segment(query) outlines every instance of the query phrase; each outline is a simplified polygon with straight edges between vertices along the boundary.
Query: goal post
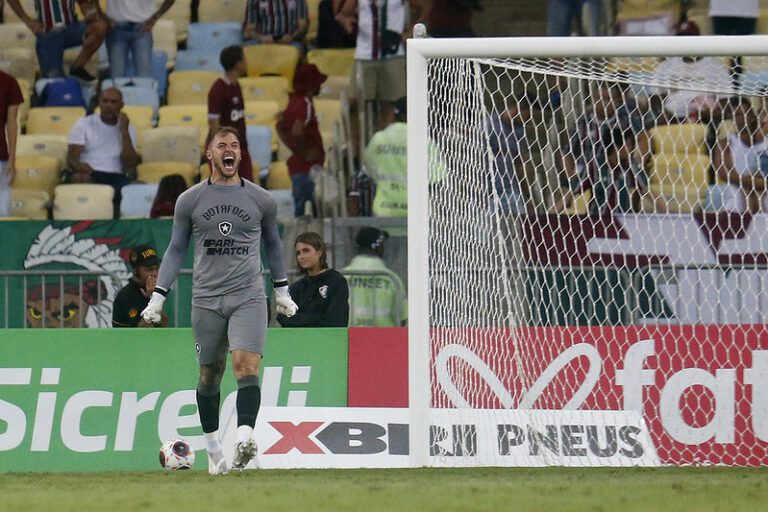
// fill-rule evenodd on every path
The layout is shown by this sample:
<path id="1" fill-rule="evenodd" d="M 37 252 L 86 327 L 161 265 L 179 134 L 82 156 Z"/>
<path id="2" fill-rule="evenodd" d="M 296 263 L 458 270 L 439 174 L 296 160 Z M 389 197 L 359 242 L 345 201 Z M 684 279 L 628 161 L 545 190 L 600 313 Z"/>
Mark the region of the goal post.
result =
<path id="1" fill-rule="evenodd" d="M 762 103 L 768 89 L 768 36 L 409 39 L 407 45 L 408 145 L 409 442 L 411 466 L 512 465 L 629 465 L 692 464 L 767 465 L 768 421 L 762 418 L 768 400 L 768 336 L 768 200 L 763 203 L 768 175 L 768 111 Z M 671 65 L 682 55 L 686 64 L 706 58 L 723 68 L 698 78 L 679 74 Z M 684 113 L 673 109 L 677 93 L 695 92 L 682 98 Z"/>

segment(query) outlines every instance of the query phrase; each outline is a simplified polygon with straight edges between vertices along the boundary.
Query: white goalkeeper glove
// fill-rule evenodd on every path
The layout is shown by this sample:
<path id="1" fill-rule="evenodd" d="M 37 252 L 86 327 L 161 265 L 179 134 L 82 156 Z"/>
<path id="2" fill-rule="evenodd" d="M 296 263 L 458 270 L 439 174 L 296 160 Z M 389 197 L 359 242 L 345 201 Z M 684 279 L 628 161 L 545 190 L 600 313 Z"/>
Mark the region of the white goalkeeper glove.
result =
<path id="1" fill-rule="evenodd" d="M 287 317 L 292 317 L 298 311 L 298 307 L 289 295 L 288 286 L 284 284 L 284 286 L 275 287 L 276 305 L 276 312 Z"/>
<path id="2" fill-rule="evenodd" d="M 156 291 L 152 293 L 149 303 L 146 308 L 142 311 L 141 316 L 144 321 L 150 324 L 157 324 L 161 322 L 163 306 L 166 297 Z"/>

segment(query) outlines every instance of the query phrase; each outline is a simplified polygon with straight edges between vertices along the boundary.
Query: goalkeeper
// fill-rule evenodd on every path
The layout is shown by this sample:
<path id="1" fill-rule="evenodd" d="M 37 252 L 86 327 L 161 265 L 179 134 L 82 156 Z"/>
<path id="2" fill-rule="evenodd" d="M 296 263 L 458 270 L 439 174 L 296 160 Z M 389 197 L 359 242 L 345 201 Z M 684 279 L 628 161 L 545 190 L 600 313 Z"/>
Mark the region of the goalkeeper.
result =
<path id="1" fill-rule="evenodd" d="M 233 469 L 243 469 L 256 454 L 253 431 L 261 400 L 258 374 L 267 330 L 267 307 L 260 254 L 260 241 L 264 241 L 274 282 L 277 312 L 289 317 L 296 313 L 297 307 L 288 294 L 285 261 L 276 218 L 276 203 L 271 193 L 238 175 L 241 153 L 239 133 L 230 127 L 220 127 L 211 134 L 206 152 L 211 168 L 211 177 L 183 192 L 176 204 L 171 239 L 160 268 L 155 290 L 141 317 L 150 324 L 159 322 L 167 293 L 178 274 L 190 240 L 194 237 L 194 258 L 191 320 L 199 368 L 196 398 L 208 454 L 209 474 L 226 474 L 229 468 L 223 456 L 218 434 L 220 397 L 220 383 L 226 367 L 227 353 L 231 350 L 233 368 L 237 384 L 236 410 L 238 423 Z"/>

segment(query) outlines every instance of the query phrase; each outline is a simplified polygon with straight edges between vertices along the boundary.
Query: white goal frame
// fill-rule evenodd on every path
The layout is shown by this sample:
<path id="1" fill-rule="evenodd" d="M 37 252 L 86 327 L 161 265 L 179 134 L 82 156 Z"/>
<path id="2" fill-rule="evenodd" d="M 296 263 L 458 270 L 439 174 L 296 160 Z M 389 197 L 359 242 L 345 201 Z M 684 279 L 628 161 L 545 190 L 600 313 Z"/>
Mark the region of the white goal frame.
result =
<path id="1" fill-rule="evenodd" d="M 429 338 L 429 272 L 427 255 L 429 250 L 428 170 L 428 83 L 427 64 L 429 59 L 444 58 L 564 58 L 703 56 L 768 55 L 768 36 L 706 36 L 690 37 L 668 36 L 634 37 L 536 37 L 514 38 L 436 39 L 409 39 L 407 43 L 408 151 L 408 285 L 409 295 L 408 328 L 409 350 L 409 423 L 410 463 L 412 467 L 429 466 L 430 355 Z M 416 26 L 414 34 L 425 33 L 424 27 Z"/>

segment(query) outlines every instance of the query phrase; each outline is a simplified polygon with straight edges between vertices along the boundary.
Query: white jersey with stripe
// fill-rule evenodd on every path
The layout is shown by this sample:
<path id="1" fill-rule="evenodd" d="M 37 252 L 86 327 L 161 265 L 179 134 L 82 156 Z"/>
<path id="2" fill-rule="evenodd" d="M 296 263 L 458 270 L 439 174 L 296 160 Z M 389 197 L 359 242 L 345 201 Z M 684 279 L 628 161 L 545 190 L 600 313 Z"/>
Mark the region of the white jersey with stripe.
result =
<path id="1" fill-rule="evenodd" d="M 190 239 L 194 238 L 193 298 L 215 297 L 252 290 L 263 294 L 264 285 L 260 246 L 263 239 L 273 278 L 276 282 L 286 280 L 285 258 L 276 218 L 277 207 L 275 199 L 269 192 L 249 181 L 243 179 L 239 185 L 216 185 L 207 180 L 190 188 L 178 198 L 175 208 L 172 237 L 160 268 L 157 285 L 167 291 L 179 273 Z"/>

